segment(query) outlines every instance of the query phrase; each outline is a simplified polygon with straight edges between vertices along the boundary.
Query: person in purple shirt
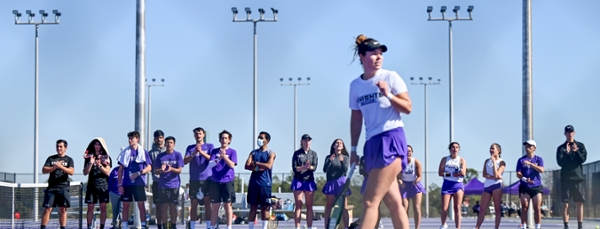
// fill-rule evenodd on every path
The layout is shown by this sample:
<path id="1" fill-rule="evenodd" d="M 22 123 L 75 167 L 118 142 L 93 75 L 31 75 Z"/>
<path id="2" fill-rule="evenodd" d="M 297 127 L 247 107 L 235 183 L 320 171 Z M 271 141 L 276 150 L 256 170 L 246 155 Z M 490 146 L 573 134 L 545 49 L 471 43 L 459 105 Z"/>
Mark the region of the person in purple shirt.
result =
<path id="1" fill-rule="evenodd" d="M 213 184 L 212 184 L 210 192 L 210 198 L 212 211 L 211 218 L 211 224 L 210 228 L 213 229 L 218 222 L 218 214 L 220 203 L 223 203 L 226 215 L 227 223 L 227 229 L 232 229 L 232 203 L 235 202 L 235 194 L 233 181 L 234 179 L 234 168 L 237 164 L 237 152 L 233 149 L 229 147 L 232 138 L 232 134 L 226 130 L 223 130 L 219 135 L 220 148 L 211 150 L 211 160 L 214 160 L 216 164 L 212 169 L 212 175 L 210 178 Z"/>
<path id="2" fill-rule="evenodd" d="M 521 228 L 525 228 L 527 224 L 527 213 L 530 201 L 530 199 L 533 203 L 533 206 L 535 217 L 536 228 L 541 228 L 541 214 L 540 207 L 542 199 L 542 194 L 543 188 L 541 179 L 541 175 L 544 171 L 544 164 L 543 159 L 539 156 L 535 155 L 536 143 L 534 140 L 529 140 L 523 143 L 526 149 L 527 154 L 524 156 L 518 159 L 516 168 L 517 176 L 520 180 L 519 191 L 522 209 L 521 210 Z"/>
<path id="3" fill-rule="evenodd" d="M 154 172 L 156 175 L 160 175 L 159 179 L 160 199 L 159 197 L 160 202 L 156 204 L 161 204 L 162 228 L 167 228 L 166 221 L 167 223 L 167 212 L 169 212 L 171 219 L 170 229 L 176 229 L 177 209 L 180 185 L 180 174 L 184 165 L 182 154 L 174 150 L 176 139 L 169 135 L 165 140 L 166 151 L 159 154 L 153 162 Z"/>
<path id="4" fill-rule="evenodd" d="M 193 131 L 196 142 L 195 144 L 190 145 L 186 148 L 184 162 L 185 165 L 189 164 L 190 178 L 189 196 L 191 204 L 190 217 L 190 228 L 194 228 L 197 220 L 197 208 L 198 204 L 206 206 L 204 217 L 205 218 L 207 227 L 210 227 L 210 221 L 211 213 L 209 193 L 211 181 L 208 179 L 212 174 L 212 169 L 208 166 L 211 158 L 210 153 L 214 149 L 214 145 L 209 143 L 204 143 L 205 131 L 202 127 L 196 127 Z M 203 201 L 199 201 L 199 196 L 200 198 Z"/>
<path id="5" fill-rule="evenodd" d="M 139 143 L 140 134 L 136 131 L 132 131 L 127 134 L 129 140 L 129 146 L 122 150 L 117 159 L 119 165 L 118 178 L 119 193 L 121 193 L 121 199 L 123 206 L 122 219 L 129 219 L 129 207 L 131 202 L 135 199 L 141 216 L 146 216 L 146 211 L 144 203 L 147 199 L 145 188 L 146 182 L 146 177 L 145 175 L 151 171 L 151 161 L 147 151 L 143 149 Z M 140 217 L 141 223 L 143 228 L 146 228 L 146 217 Z M 128 229 L 128 224 L 122 224 L 122 229 Z"/>
<path id="6" fill-rule="evenodd" d="M 114 167 L 116 168 L 113 168 L 109 175 L 108 180 L 108 187 L 111 205 L 112 205 L 112 229 L 119 227 L 117 224 L 117 220 L 120 214 L 122 208 L 120 198 L 120 194 L 118 188 L 118 173 L 119 167 Z"/>

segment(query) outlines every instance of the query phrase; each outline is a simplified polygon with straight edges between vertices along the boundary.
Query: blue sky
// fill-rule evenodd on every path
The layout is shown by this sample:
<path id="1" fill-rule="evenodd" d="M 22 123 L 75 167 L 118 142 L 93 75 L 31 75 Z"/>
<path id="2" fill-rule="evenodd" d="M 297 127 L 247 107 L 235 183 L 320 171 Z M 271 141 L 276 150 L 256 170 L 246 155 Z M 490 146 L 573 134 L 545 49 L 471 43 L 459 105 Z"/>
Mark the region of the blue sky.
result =
<path id="1" fill-rule="evenodd" d="M 209 141 L 218 145 L 216 134 L 225 128 L 233 133 L 232 146 L 244 160 L 252 146 L 252 23 L 232 23 L 231 7 L 251 7 L 256 18 L 258 8 L 277 8 L 279 22 L 258 24 L 258 120 L 259 130 L 269 131 L 273 138 L 270 147 L 278 153 L 275 173 L 288 172 L 293 150 L 293 132 L 293 88 L 280 86 L 279 78 L 311 77 L 311 85 L 298 87 L 298 136 L 307 132 L 314 138 L 312 148 L 325 158 L 334 139 L 341 138 L 349 144 L 349 120 L 348 95 L 349 83 L 363 71 L 358 62 L 351 63 L 354 38 L 361 33 L 377 39 L 390 48 L 385 55 L 384 68 L 397 71 L 409 85 L 411 77 L 440 77 L 442 85 L 429 87 L 429 171 L 435 170 L 440 158 L 448 154 L 448 24 L 444 22 L 427 22 L 426 6 L 432 5 L 437 18 L 440 6 L 460 4 L 465 17 L 467 5 L 475 5 L 474 20 L 454 23 L 455 140 L 461 143 L 461 155 L 466 157 L 468 166 L 480 170 L 492 142 L 500 143 L 510 171 L 514 169 L 516 159 L 521 155 L 522 99 L 522 1 L 376 1 L 202 1 L 180 0 L 176 1 L 146 1 L 146 78 L 165 78 L 167 86 L 153 88 L 152 129 L 160 129 L 177 138 L 177 149 L 181 151 L 194 142 L 191 130 L 199 125 L 209 131 Z M 55 153 L 54 142 L 61 137 L 70 142 L 68 152 L 75 160 L 77 172 L 81 172 L 83 160 L 81 155 L 91 138 L 103 136 L 114 158 L 120 147 L 127 145 L 126 133 L 134 129 L 135 37 L 135 1 L 24 1 L 0 1 L 0 92 L 0 126 L 4 160 L 0 161 L 1 172 L 33 173 L 33 114 L 34 26 L 15 26 L 11 10 L 60 10 L 63 14 L 60 25 L 40 26 L 40 162 Z M 599 160 L 598 130 L 600 126 L 599 90 L 600 54 L 599 2 L 594 0 L 572 2 L 555 0 L 533 1 L 534 138 L 538 143 L 537 153 L 546 159 L 547 168 L 557 168 L 554 149 L 564 141 L 563 129 L 566 124 L 574 124 L 577 134 L 576 139 L 585 143 L 589 153 L 588 162 Z M 423 86 L 408 85 L 414 112 L 403 116 L 409 144 L 414 146 L 416 157 L 423 160 Z"/>

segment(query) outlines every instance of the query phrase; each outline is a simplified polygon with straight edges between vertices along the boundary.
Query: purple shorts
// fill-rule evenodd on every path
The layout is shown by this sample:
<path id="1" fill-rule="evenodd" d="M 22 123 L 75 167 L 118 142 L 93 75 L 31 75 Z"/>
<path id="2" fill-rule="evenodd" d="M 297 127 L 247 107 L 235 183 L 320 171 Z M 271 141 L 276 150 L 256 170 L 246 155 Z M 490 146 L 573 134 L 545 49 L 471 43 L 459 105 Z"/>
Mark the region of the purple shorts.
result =
<path id="1" fill-rule="evenodd" d="M 496 190 L 502 188 L 502 184 L 501 183 L 497 183 L 497 184 L 492 185 L 484 188 L 484 192 L 491 194 Z"/>
<path id="2" fill-rule="evenodd" d="M 322 192 L 326 195 L 332 195 L 337 196 L 341 191 L 343 187 L 346 182 L 346 178 L 347 177 L 343 176 L 336 180 L 326 182 L 324 186 L 323 187 Z M 349 188 L 345 194 L 346 196 L 350 196 L 351 192 Z"/>
<path id="3" fill-rule="evenodd" d="M 383 168 L 393 163 L 399 156 L 402 160 L 402 171 L 406 168 L 407 162 L 407 146 L 405 134 L 403 128 L 399 127 L 379 134 L 372 137 L 364 144 L 365 172 L 369 173 L 373 169 Z"/>
<path id="4" fill-rule="evenodd" d="M 314 181 L 304 181 L 293 179 L 291 185 L 291 189 L 294 191 L 302 191 L 313 192 L 317 189 L 316 184 Z"/>
<path id="5" fill-rule="evenodd" d="M 415 185 L 412 184 L 412 182 L 404 182 L 404 188 L 401 188 L 401 185 L 400 188 L 400 192 L 402 196 L 402 198 L 407 199 L 413 198 L 414 197 L 419 193 L 427 194 L 426 193 L 426 191 L 422 184 L 420 182 Z"/>
<path id="6" fill-rule="evenodd" d="M 444 180 L 443 183 L 441 191 L 442 196 L 443 195 L 452 195 L 458 192 L 459 191 L 463 190 L 464 186 L 465 185 L 461 182 L 458 182 L 446 180 Z"/>

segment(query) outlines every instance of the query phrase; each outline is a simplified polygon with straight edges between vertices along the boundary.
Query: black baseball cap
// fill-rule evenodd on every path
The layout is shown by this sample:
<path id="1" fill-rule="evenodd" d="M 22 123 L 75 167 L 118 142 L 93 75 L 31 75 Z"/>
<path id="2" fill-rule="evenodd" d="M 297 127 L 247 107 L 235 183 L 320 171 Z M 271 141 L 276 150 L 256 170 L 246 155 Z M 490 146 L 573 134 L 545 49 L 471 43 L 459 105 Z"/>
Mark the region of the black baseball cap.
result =
<path id="1" fill-rule="evenodd" d="M 157 130 L 154 132 L 154 136 L 155 138 L 158 137 L 164 137 L 164 132 L 161 130 Z"/>
<path id="2" fill-rule="evenodd" d="M 386 45 L 381 44 L 381 43 L 374 39 L 368 39 L 361 43 L 360 47 L 358 48 L 362 51 L 373 51 L 379 48 L 381 48 L 382 52 L 386 52 L 388 50 Z"/>
<path id="3" fill-rule="evenodd" d="M 303 136 L 302 134 L 301 140 L 310 140 L 308 141 L 312 140 L 312 137 L 310 135 L 306 134 L 304 134 Z"/>
<path id="4" fill-rule="evenodd" d="M 571 125 L 567 125 L 564 130 L 565 130 L 566 133 L 569 133 L 574 131 L 574 127 Z"/>

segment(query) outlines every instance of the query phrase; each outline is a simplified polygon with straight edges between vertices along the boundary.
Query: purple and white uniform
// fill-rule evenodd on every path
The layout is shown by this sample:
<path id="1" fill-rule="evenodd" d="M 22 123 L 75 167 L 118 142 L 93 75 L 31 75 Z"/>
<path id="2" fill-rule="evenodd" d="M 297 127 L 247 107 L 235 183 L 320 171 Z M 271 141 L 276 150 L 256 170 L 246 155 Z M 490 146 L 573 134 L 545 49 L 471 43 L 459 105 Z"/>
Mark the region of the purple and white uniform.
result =
<path id="1" fill-rule="evenodd" d="M 493 191 L 497 189 L 502 188 L 502 184 L 503 180 L 499 179 L 500 180 L 486 178 L 485 182 L 484 183 L 484 192 L 486 192 L 492 194 Z M 488 175 L 494 175 L 494 163 L 496 164 L 496 168 L 498 168 L 503 160 L 503 159 L 499 158 L 498 160 L 494 161 L 490 159 L 486 160 L 486 164 L 485 168 Z M 504 173 L 500 174 L 502 176 L 503 174 Z"/>
<path id="2" fill-rule="evenodd" d="M 366 130 L 366 142 L 364 146 L 365 168 L 366 174 L 376 168 L 383 168 L 389 165 L 398 158 L 402 158 L 403 170 L 406 166 L 407 162 L 407 145 L 405 135 L 403 128 L 404 124 L 401 118 L 400 113 L 391 106 L 391 102 L 386 96 L 381 93 L 376 84 L 380 81 L 384 81 L 389 85 L 391 94 L 395 96 L 402 93 L 407 92 L 407 86 L 403 79 L 394 71 L 381 69 L 371 78 L 365 81 L 360 76 L 350 83 L 349 106 L 352 110 L 360 110 L 363 115 L 364 123 Z"/>
<path id="3" fill-rule="evenodd" d="M 441 193 L 443 195 L 452 195 L 464 189 L 463 181 L 464 177 L 457 177 L 451 176 L 449 177 L 444 177 Z M 453 160 L 450 156 L 446 156 L 446 163 L 444 167 L 444 173 L 455 173 L 459 172 L 462 167 L 461 163 L 461 157 L 457 156 Z"/>
<path id="4" fill-rule="evenodd" d="M 426 191 L 422 184 L 419 182 L 413 185 L 413 182 L 417 180 L 415 161 L 413 158 L 407 165 L 403 172 L 401 174 L 401 179 L 404 184 L 404 188 L 403 189 L 401 185 L 400 187 L 400 191 L 403 199 L 409 199 L 414 197 L 419 193 L 427 194 L 426 193 Z"/>

